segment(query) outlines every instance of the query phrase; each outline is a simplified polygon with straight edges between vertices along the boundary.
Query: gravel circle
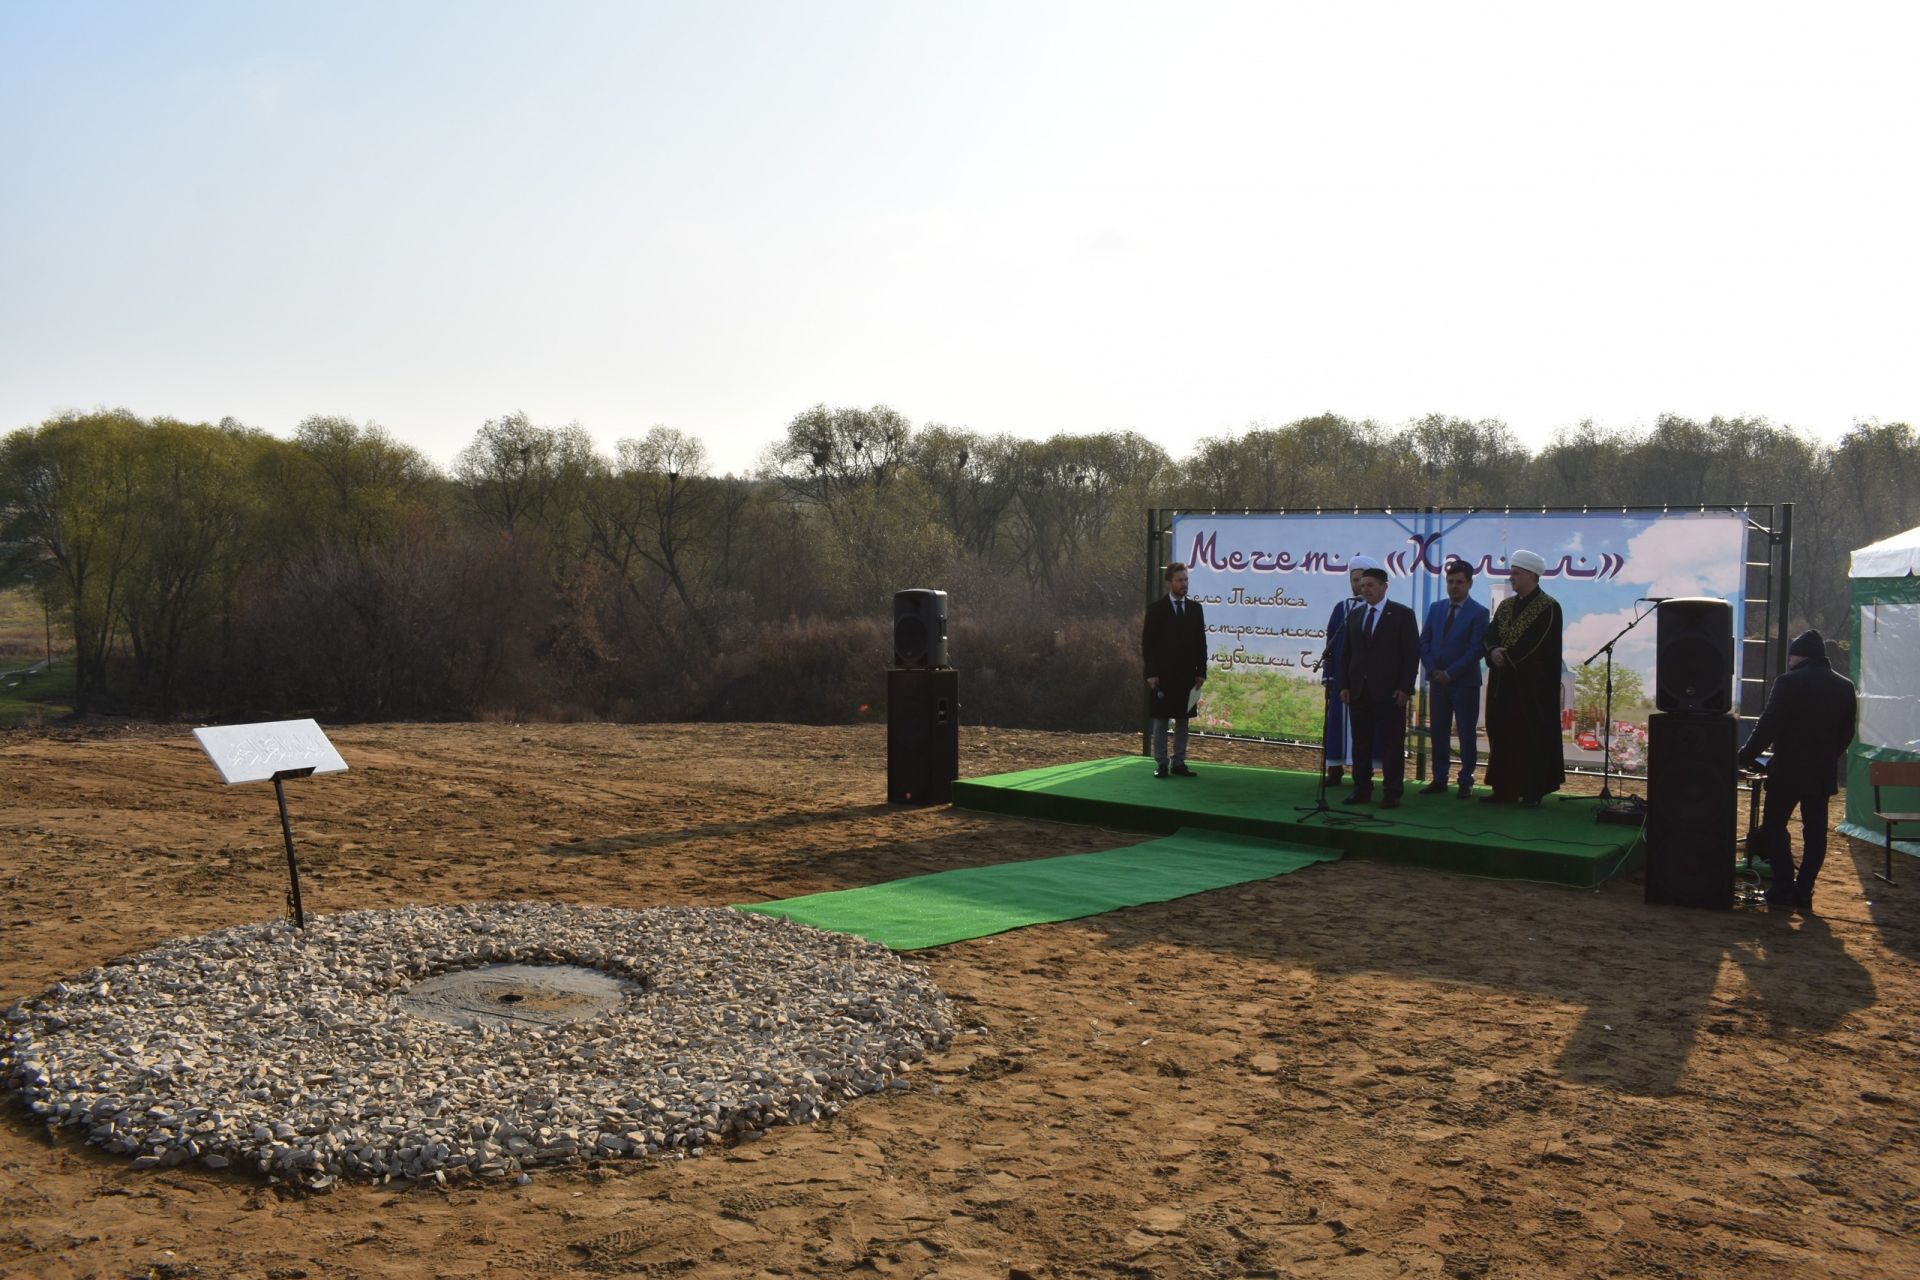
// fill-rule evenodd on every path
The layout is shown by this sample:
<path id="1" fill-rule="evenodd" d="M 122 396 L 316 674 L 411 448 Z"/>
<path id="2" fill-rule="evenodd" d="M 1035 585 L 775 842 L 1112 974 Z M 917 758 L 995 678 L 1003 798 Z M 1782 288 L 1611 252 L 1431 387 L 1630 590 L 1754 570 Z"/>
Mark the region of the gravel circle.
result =
<path id="1" fill-rule="evenodd" d="M 611 909 L 529 902 L 364 911 L 224 930 L 111 962 L 8 1008 L 0 1080 L 52 1128 L 83 1130 L 87 1140 L 147 1168 L 196 1160 L 213 1169 L 233 1166 L 321 1189 L 339 1178 L 511 1178 L 527 1167 L 624 1156 L 695 1154 L 719 1138 L 832 1116 L 848 1099 L 904 1085 L 899 1073 L 952 1037 L 951 1009 L 924 968 L 870 942 L 765 916 L 715 908 Z M 547 1026 L 488 1020 L 465 1029 L 403 1011 L 398 999 L 423 978 L 503 963 L 581 965 L 625 980 L 619 1007 L 583 1021 Z"/>

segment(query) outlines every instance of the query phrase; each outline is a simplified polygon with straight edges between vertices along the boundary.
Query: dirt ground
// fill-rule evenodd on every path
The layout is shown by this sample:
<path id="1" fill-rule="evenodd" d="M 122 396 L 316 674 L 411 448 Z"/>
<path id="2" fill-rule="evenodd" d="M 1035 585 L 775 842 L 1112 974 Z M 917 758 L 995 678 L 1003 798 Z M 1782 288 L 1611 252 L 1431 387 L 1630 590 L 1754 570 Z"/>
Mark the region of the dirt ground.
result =
<path id="1" fill-rule="evenodd" d="M 466 1277 L 787 1275 L 1524 1277 L 1571 1276 L 1911 1277 L 1920 1274 L 1920 1153 L 1915 1152 L 1920 864 L 1889 892 L 1868 876 L 1879 853 L 1838 840 L 1812 917 L 1648 907 L 1634 878 L 1583 891 L 1346 860 L 1275 880 L 920 953 L 971 1028 L 897 1093 L 855 1101 L 838 1118 L 678 1163 L 623 1162 L 537 1173 L 530 1186 L 352 1187 L 306 1196 L 225 1172 L 134 1170 L 6 1107 L 0 1127 L 0 1276 Z M 629 907 L 762 900 L 993 861 L 1110 848 L 1141 836 L 884 802 L 883 730 L 763 726 L 493 725 L 363 726 L 332 733 L 353 771 L 289 786 L 308 911 L 530 897 Z M 184 729 L 0 733 L 0 1005 L 110 957 L 281 912 L 286 879 L 270 788 L 224 788 Z M 1137 738 L 967 731 L 962 772 L 976 774 L 1135 750 Z M 1274 750 L 1201 746 L 1194 757 L 1284 764 Z"/>

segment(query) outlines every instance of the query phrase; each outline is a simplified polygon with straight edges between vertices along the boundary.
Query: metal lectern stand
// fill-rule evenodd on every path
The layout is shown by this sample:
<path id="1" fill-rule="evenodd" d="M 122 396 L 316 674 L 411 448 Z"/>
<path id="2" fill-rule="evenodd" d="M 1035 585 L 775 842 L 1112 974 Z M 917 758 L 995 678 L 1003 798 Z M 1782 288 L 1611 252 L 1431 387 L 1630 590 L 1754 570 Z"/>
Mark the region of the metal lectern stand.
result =
<path id="1" fill-rule="evenodd" d="M 315 721 L 310 719 L 194 728 L 193 735 L 227 785 L 273 782 L 289 871 L 288 912 L 298 929 L 305 926 L 297 862 L 283 785 L 286 780 L 344 772 L 348 767 Z"/>
<path id="2" fill-rule="evenodd" d="M 315 772 L 314 766 L 276 771 L 272 776 L 285 845 L 290 882 L 288 900 L 291 914 L 297 928 L 305 928 L 297 864 L 283 788 L 283 781 L 308 777 Z"/>

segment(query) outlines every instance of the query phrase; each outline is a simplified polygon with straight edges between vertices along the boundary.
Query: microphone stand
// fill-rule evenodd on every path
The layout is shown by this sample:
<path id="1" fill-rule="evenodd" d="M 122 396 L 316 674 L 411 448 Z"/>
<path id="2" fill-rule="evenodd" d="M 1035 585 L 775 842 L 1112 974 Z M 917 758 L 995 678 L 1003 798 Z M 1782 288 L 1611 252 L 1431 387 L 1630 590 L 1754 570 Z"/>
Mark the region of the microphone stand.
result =
<path id="1" fill-rule="evenodd" d="M 1603 787 L 1597 799 L 1604 805 L 1614 798 L 1610 790 L 1611 738 L 1613 724 L 1611 710 L 1613 692 L 1611 674 L 1614 647 L 1619 640 L 1657 609 L 1657 601 L 1654 608 L 1638 613 L 1619 632 L 1580 664 L 1585 668 L 1604 655 L 1606 659 L 1604 717 L 1602 738 L 1603 760 Z"/>

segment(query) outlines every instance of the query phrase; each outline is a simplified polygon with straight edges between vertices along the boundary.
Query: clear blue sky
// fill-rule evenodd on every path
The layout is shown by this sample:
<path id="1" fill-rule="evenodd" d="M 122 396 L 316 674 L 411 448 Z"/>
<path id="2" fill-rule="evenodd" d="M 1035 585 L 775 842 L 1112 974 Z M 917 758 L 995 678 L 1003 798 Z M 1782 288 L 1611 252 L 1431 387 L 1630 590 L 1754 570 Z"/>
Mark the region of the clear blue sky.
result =
<path id="1" fill-rule="evenodd" d="M 1920 421 L 1919 115 L 1910 99 L 1920 8 L 1912 5 L 1229 5 L 810 3 L 0 3 L 0 430 L 97 404 L 200 420 L 230 415 L 283 434 L 314 412 L 375 421 L 445 463 L 484 419 L 519 409 L 543 423 L 581 422 L 605 445 L 663 423 L 704 437 L 720 469 L 742 469 L 808 404 L 890 404 L 914 420 L 1033 435 L 1130 426 L 1181 454 L 1200 436 L 1327 410 L 1393 422 L 1430 411 L 1505 419 L 1532 444 L 1585 417 L 1630 426 L 1663 412 L 1759 414 L 1830 437 L 1860 418 Z"/>

